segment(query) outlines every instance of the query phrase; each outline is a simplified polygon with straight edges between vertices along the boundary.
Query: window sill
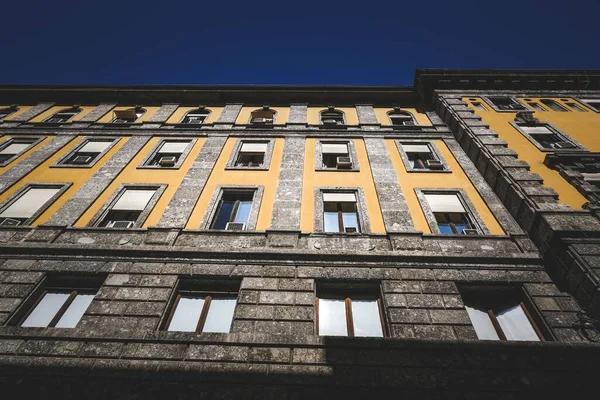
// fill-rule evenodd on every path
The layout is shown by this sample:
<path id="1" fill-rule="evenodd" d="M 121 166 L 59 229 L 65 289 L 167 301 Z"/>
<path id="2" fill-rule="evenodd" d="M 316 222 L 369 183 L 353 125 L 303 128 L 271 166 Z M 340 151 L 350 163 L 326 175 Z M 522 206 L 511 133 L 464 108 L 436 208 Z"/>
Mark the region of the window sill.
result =
<path id="1" fill-rule="evenodd" d="M 180 164 L 176 164 L 175 166 L 169 167 L 154 166 L 148 165 L 141 165 L 136 167 L 136 169 L 143 169 L 162 170 L 178 170 L 182 167 L 181 166 Z"/>
<path id="2" fill-rule="evenodd" d="M 318 172 L 360 172 L 360 169 L 358 168 L 343 169 L 331 168 L 315 168 L 315 171 Z"/>
<path id="3" fill-rule="evenodd" d="M 229 166 L 230 167 L 226 167 L 225 170 L 229 170 L 236 171 L 234 170 L 241 171 L 268 171 L 269 169 L 269 167 L 263 166 L 259 167 L 255 167 Z"/>
<path id="4" fill-rule="evenodd" d="M 452 170 L 448 169 L 439 170 L 423 169 L 406 169 L 406 172 L 411 173 L 452 173 Z"/>

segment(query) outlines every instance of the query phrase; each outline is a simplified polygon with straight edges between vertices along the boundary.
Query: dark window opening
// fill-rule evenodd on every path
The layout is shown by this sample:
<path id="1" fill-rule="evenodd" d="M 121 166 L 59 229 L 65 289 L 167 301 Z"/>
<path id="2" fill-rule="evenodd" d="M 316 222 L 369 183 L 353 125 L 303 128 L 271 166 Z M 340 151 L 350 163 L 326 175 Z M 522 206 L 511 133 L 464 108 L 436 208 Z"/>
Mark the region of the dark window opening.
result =
<path id="1" fill-rule="evenodd" d="M 583 102 L 591 108 L 596 111 L 599 111 L 600 113 L 600 99 L 587 99 L 583 100 L 580 100 Z"/>
<path id="2" fill-rule="evenodd" d="M 499 110 L 508 111 L 514 111 L 523 110 L 526 108 L 522 104 L 509 97 L 488 97 L 488 100 L 494 104 Z"/>
<path id="3" fill-rule="evenodd" d="M 324 125 L 344 125 L 344 116 L 343 112 L 334 110 L 329 110 L 327 111 L 322 111 L 321 114 L 321 123 Z"/>
<path id="4" fill-rule="evenodd" d="M 22 154 L 30 148 L 39 138 L 28 138 L 24 139 L 18 138 L 12 138 L 0 144 L 0 164 L 4 164 Z"/>
<path id="5" fill-rule="evenodd" d="M 533 109 L 537 111 L 546 111 L 546 109 L 539 104 L 535 102 L 528 102 L 527 104 Z"/>
<path id="6" fill-rule="evenodd" d="M 256 110 L 251 113 L 251 118 L 250 123 L 254 125 L 269 125 L 274 124 L 275 116 L 276 112 L 268 109 L 266 110 Z"/>
<path id="7" fill-rule="evenodd" d="M 73 117 L 78 114 L 82 111 L 82 109 L 77 107 L 73 107 L 73 108 L 62 110 L 56 113 L 46 120 L 43 122 L 54 123 L 63 123 L 67 122 Z"/>
<path id="8" fill-rule="evenodd" d="M 468 229 L 474 229 L 472 222 L 471 222 L 467 213 L 450 213 L 434 212 L 437 224 L 441 234 L 464 234 L 464 231 Z"/>
<path id="9" fill-rule="evenodd" d="M 586 110 L 584 108 L 573 102 L 566 102 L 565 104 L 571 108 L 578 112 L 586 112 Z"/>
<path id="10" fill-rule="evenodd" d="M 0 109 L 0 120 L 5 118 L 10 115 L 18 111 L 20 109 L 16 106 L 11 106 L 13 107 L 8 107 Z"/>
<path id="11" fill-rule="evenodd" d="M 219 205 L 212 224 L 211 229 L 226 230 L 246 230 L 254 196 L 254 191 L 230 191 L 228 190 L 223 192 Z"/>
<path id="12" fill-rule="evenodd" d="M 261 167 L 264 165 L 265 155 L 267 150 L 268 144 L 267 142 L 248 142 L 244 141 L 242 143 L 234 164 L 237 167 Z"/>
<path id="13" fill-rule="evenodd" d="M 355 193 L 323 193 L 323 210 L 324 232 L 335 233 L 361 233 L 360 225 Z"/>
<path id="14" fill-rule="evenodd" d="M 416 125 L 413 117 L 410 113 L 401 111 L 394 111 L 388 113 L 390 121 L 393 126 L 412 126 Z"/>
<path id="15" fill-rule="evenodd" d="M 568 110 L 555 101 L 550 99 L 542 99 L 539 101 L 553 111 L 564 112 L 568 111 Z"/>
<path id="16" fill-rule="evenodd" d="M 209 114 L 209 111 L 202 110 L 200 109 L 196 109 L 198 110 L 193 110 L 188 112 L 185 116 L 181 122 L 183 124 L 200 124 L 204 123 Z"/>
<path id="17" fill-rule="evenodd" d="M 113 142 L 112 140 L 108 141 L 87 141 L 84 145 L 74 152 L 66 159 L 61 163 L 68 165 L 89 165 L 93 163 Z"/>
<path id="18" fill-rule="evenodd" d="M 184 153 L 187 149 L 191 142 L 189 141 L 164 141 L 147 163 L 146 165 L 166 168 L 167 167 L 175 167 Z"/>
<path id="19" fill-rule="evenodd" d="M 102 221 L 99 226 L 101 227 L 118 228 L 129 228 L 133 227 L 135 223 L 138 219 L 142 212 L 142 210 L 112 210 L 107 213 L 105 217 Z"/>
<path id="20" fill-rule="evenodd" d="M 321 142 L 322 160 L 322 164 L 323 168 L 332 169 L 347 169 L 352 167 L 352 161 L 349 150 L 349 142 L 341 142 L 336 143 L 330 142 Z"/>

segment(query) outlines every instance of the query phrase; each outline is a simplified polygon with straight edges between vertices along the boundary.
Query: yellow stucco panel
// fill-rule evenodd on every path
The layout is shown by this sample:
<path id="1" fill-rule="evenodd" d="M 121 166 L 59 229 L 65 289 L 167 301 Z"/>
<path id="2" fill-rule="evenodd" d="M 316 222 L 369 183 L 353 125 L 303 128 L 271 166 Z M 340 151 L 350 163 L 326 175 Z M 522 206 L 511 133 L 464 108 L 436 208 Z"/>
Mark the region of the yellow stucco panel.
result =
<path id="1" fill-rule="evenodd" d="M 96 122 L 101 123 L 109 123 L 113 120 L 115 116 L 114 111 L 128 110 L 129 109 L 135 108 L 135 105 L 130 105 L 126 106 L 119 106 L 115 107 Z M 142 123 L 148 121 L 153 115 L 161 107 L 151 106 L 145 106 L 141 105 L 146 111 L 142 116 L 135 121 L 135 123 Z"/>
<path id="2" fill-rule="evenodd" d="M 306 138 L 301 209 L 301 232 L 314 232 L 315 205 L 314 200 L 314 190 L 318 187 L 360 187 L 364 191 L 368 215 L 363 217 L 369 220 L 371 233 L 382 234 L 386 233 L 379 203 L 364 142 L 360 139 L 351 139 L 356 150 L 360 171 L 357 172 L 315 171 L 316 143 L 318 139 Z"/>
<path id="3" fill-rule="evenodd" d="M 225 170 L 226 166 L 238 138 L 230 137 L 226 142 L 221 153 L 186 226 L 186 229 L 199 229 L 206 213 L 210 200 L 218 186 L 228 185 L 247 186 L 264 186 L 264 190 L 256 227 L 256 231 L 264 231 L 270 227 L 277 187 L 277 183 L 281 162 L 283 156 L 284 138 L 276 138 L 269 170 L 265 171 L 239 170 Z"/>
<path id="4" fill-rule="evenodd" d="M 434 140 L 433 142 L 443 158 L 448 164 L 452 173 L 432 173 L 408 172 L 401 158 L 394 140 L 388 138 L 385 142 L 389 153 L 416 229 L 425 233 L 431 233 L 430 229 L 421 206 L 416 195 L 415 188 L 436 188 L 463 189 L 486 225 L 492 235 L 504 235 L 505 233 L 494 216 L 446 145 L 442 140 Z"/>
<path id="5" fill-rule="evenodd" d="M 509 148 L 517 152 L 518 158 L 529 163 L 531 172 L 539 174 L 544 181 L 544 185 L 553 189 L 559 194 L 559 202 L 567 204 L 574 209 L 581 209 L 583 204 L 588 201 L 573 186 L 560 176 L 559 172 L 546 167 L 543 162 L 547 153 L 540 150 L 515 128 L 509 123 L 514 121 L 516 113 L 510 112 L 497 112 L 493 110 L 485 102 L 486 111 L 474 109 L 471 99 L 475 101 L 483 101 L 478 98 L 469 97 L 463 99 L 482 119 L 485 123 L 489 124 L 491 129 L 498 133 L 498 137 L 506 141 Z M 600 127 L 600 114 L 593 112 L 576 112 L 536 111 L 533 116 L 541 121 L 550 123 L 592 151 L 600 151 L 600 140 L 596 137 Z"/>
<path id="6" fill-rule="evenodd" d="M 171 124 L 175 124 L 180 123 L 189 111 L 198 109 L 198 106 L 192 106 L 190 107 L 178 107 L 175 111 L 169 118 L 165 123 Z M 213 123 L 218 120 L 220 115 L 223 110 L 223 107 L 206 107 L 206 111 L 211 112 L 205 122 L 208 124 Z"/>
<path id="7" fill-rule="evenodd" d="M 401 111 L 409 112 L 413 116 L 415 120 L 417 125 L 422 126 L 432 126 L 431 122 L 426 114 L 418 111 L 414 108 L 400 108 Z M 381 125 L 386 126 L 390 126 L 391 122 L 388 116 L 388 112 L 394 111 L 392 108 L 385 108 L 375 107 L 374 110 L 378 121 Z"/>
<path id="8" fill-rule="evenodd" d="M 199 137 L 179 169 L 174 170 L 152 169 L 137 168 L 154 148 L 162 138 L 153 136 L 128 164 L 125 168 L 74 225 L 77 227 L 85 227 L 91 220 L 107 202 L 112 195 L 117 191 L 122 184 L 130 184 L 134 183 L 147 184 L 163 184 L 167 185 L 166 189 L 142 226 L 142 227 L 155 226 L 158 222 L 168 204 L 183 180 L 187 172 L 196 158 L 206 139 Z"/>
<path id="9" fill-rule="evenodd" d="M 73 105 L 63 105 L 59 106 L 54 106 L 30 120 L 29 122 L 35 123 L 39 122 L 43 122 L 50 117 L 56 113 L 63 110 L 70 109 Z M 74 122 L 79 120 L 95 108 L 95 106 L 80 106 L 82 111 L 73 117 L 69 122 Z"/>
<path id="10" fill-rule="evenodd" d="M 18 108 L 19 108 L 17 112 L 12 113 L 2 120 L 9 121 L 13 119 L 26 111 L 30 110 L 33 106 L 25 106 L 19 105 Z M 10 107 L 10 105 L 0 105 L 0 109 Z"/>
<path id="11" fill-rule="evenodd" d="M 236 120 L 236 124 L 250 124 L 251 114 L 254 111 L 258 111 L 262 110 L 262 107 L 258 106 L 255 107 L 250 106 L 246 107 L 242 107 L 242 108 Z M 289 107 L 270 107 L 270 111 L 271 110 L 276 112 L 274 124 L 277 125 L 282 125 L 287 123 L 289 119 Z"/>
<path id="12" fill-rule="evenodd" d="M 345 124 L 348 125 L 358 125 L 358 116 L 355 107 L 336 107 L 335 110 L 344 112 Z M 307 107 L 307 120 L 309 125 L 320 125 L 320 111 L 327 111 L 327 107 Z"/>

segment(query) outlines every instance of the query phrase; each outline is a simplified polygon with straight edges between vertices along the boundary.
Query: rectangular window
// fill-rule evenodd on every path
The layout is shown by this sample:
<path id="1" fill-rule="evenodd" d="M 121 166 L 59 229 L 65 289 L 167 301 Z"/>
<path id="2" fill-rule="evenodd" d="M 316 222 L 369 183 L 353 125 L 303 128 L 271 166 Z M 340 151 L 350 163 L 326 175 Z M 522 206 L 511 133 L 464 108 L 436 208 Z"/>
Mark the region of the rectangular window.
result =
<path id="1" fill-rule="evenodd" d="M 534 102 L 528 102 L 527 104 L 533 109 L 537 111 L 541 111 L 544 112 L 547 110 L 538 103 Z"/>
<path id="2" fill-rule="evenodd" d="M 5 165 L 25 152 L 39 140 L 39 138 L 11 138 L 0 144 L 0 165 Z"/>
<path id="3" fill-rule="evenodd" d="M 468 213 L 465 209 L 461 200 L 458 194 L 425 194 L 425 197 L 435 217 L 439 230 L 441 234 L 478 234 L 477 230 L 474 226 Z"/>
<path id="4" fill-rule="evenodd" d="M 466 309 L 479 339 L 484 340 L 538 341 L 543 341 L 544 339 L 529 310 L 524 301 L 524 295 L 521 289 L 501 289 L 487 288 L 461 290 L 461 295 Z"/>
<path id="5" fill-rule="evenodd" d="M 409 144 L 402 144 L 402 147 L 407 156 L 412 168 L 426 170 L 442 170 L 444 167 L 440 160 L 438 160 L 431 148 L 427 143 L 414 143 Z"/>
<path id="6" fill-rule="evenodd" d="M 88 140 L 84 144 L 73 152 L 61 162 L 61 165 L 90 165 L 113 144 L 114 140 L 113 139 L 107 140 Z"/>
<path id="7" fill-rule="evenodd" d="M 341 233 L 360 233 L 360 228 L 359 217 L 358 215 L 356 193 L 323 193 L 323 212 L 324 232 Z"/>
<path id="8" fill-rule="evenodd" d="M 542 147 L 545 149 L 572 149 L 577 148 L 577 146 L 563 138 L 555 132 L 545 125 L 527 125 L 519 124 L 519 128 L 534 140 Z"/>
<path id="9" fill-rule="evenodd" d="M 210 229 L 227 230 L 246 230 L 251 211 L 255 190 L 225 190 L 222 195 Z"/>
<path id="10" fill-rule="evenodd" d="M 347 169 L 352 168 L 352 161 L 349 149 L 349 142 L 339 142 L 335 143 L 329 142 L 321 143 L 322 153 L 322 162 L 323 168 L 334 169 Z"/>
<path id="11" fill-rule="evenodd" d="M 242 143 L 234 164 L 237 167 L 261 167 L 264 165 L 265 157 L 266 151 L 267 153 L 268 142 L 253 142 L 243 141 Z"/>
<path id="12" fill-rule="evenodd" d="M 384 337 L 384 330 L 383 317 L 380 299 L 375 295 L 361 294 L 357 291 L 348 292 L 338 291 L 320 293 L 316 300 L 317 318 L 317 334 L 321 336 L 377 337 Z"/>
<path id="13" fill-rule="evenodd" d="M 41 187 L 31 186 L 21 193 L 17 199 L 12 202 L 0 212 L 0 225 L 14 226 L 24 224 L 35 215 L 45 208 L 51 199 L 58 194 L 62 187 Z"/>
<path id="14" fill-rule="evenodd" d="M 498 109 L 504 111 L 516 111 L 525 110 L 524 106 L 512 98 L 505 96 L 496 96 L 492 97 L 488 97 L 488 100 Z"/>
<path id="15" fill-rule="evenodd" d="M 155 152 L 149 159 L 146 165 L 166 168 L 167 167 L 175 167 L 179 162 L 182 156 L 186 151 L 190 145 L 191 141 L 173 141 L 169 140 L 163 142 Z"/>
<path id="16" fill-rule="evenodd" d="M 594 185 L 600 188 L 600 173 L 582 173 L 584 180 L 588 183 L 592 185 Z"/>
<path id="17" fill-rule="evenodd" d="M 584 108 L 573 102 L 565 102 L 565 104 L 574 110 L 578 112 L 586 112 L 586 110 Z"/>
<path id="18" fill-rule="evenodd" d="M 156 192 L 156 189 L 148 189 L 126 188 L 101 221 L 99 226 L 113 228 L 130 228 L 134 226 L 150 201 Z"/>
<path id="19" fill-rule="evenodd" d="M 600 112 L 600 99 L 581 99 L 580 101 L 582 102 L 588 106 L 595 111 Z"/>

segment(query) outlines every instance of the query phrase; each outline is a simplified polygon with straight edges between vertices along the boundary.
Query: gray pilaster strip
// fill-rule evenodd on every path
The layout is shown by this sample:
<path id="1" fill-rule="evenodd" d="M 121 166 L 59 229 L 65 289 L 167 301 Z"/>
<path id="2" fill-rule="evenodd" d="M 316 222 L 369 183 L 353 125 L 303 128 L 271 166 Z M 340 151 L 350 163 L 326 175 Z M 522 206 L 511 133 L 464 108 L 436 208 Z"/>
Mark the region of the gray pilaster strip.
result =
<path id="1" fill-rule="evenodd" d="M 150 123 L 164 123 L 173 113 L 177 109 L 179 105 L 177 104 L 163 104 L 157 112 L 147 121 Z"/>
<path id="2" fill-rule="evenodd" d="M 290 112 L 288 122 L 288 124 L 303 124 L 303 125 L 307 124 L 307 104 L 290 104 Z"/>
<path id="3" fill-rule="evenodd" d="M 79 120 L 78 122 L 95 122 L 101 118 L 112 109 L 117 105 L 114 103 L 111 104 L 109 103 L 99 105 Z"/>
<path id="4" fill-rule="evenodd" d="M 226 104 L 221 114 L 218 119 L 215 123 L 220 124 L 234 124 L 242 108 L 242 104 Z"/>
<path id="5" fill-rule="evenodd" d="M 358 115 L 359 123 L 360 124 L 374 125 L 379 124 L 376 117 L 375 112 L 372 105 L 356 105 L 356 110 Z"/>
<path id="6" fill-rule="evenodd" d="M 166 227 L 183 228 L 187 222 L 201 194 L 227 139 L 226 137 L 208 137 L 198 155 L 175 194 L 166 208 L 158 224 L 159 227 Z"/>
<path id="7" fill-rule="evenodd" d="M 287 137 L 285 141 L 282 161 L 270 229 L 279 230 L 300 230 L 300 215 L 302 191 L 303 173 L 303 165 L 305 146 L 305 138 L 301 137 Z"/>
<path id="8" fill-rule="evenodd" d="M 371 169 L 377 192 L 386 230 L 388 232 L 414 232 L 415 228 L 398 179 L 383 138 L 365 138 L 365 142 Z"/>
<path id="9" fill-rule="evenodd" d="M 139 152 L 149 139 L 149 137 L 133 137 L 118 150 L 114 156 L 110 159 L 88 180 L 79 189 L 49 220 L 47 224 L 54 225 L 65 225 L 69 226 L 75 223 L 85 211 L 89 208 L 111 183 L 122 171 L 136 154 Z"/>
<path id="10" fill-rule="evenodd" d="M 16 116 L 16 117 L 11 119 L 11 121 L 16 122 L 25 122 L 33 118 L 52 107 L 56 103 L 39 103 L 39 104 L 26 111 L 21 114 Z"/>
<path id="11" fill-rule="evenodd" d="M 38 150 L 33 152 L 23 160 L 17 163 L 0 176 L 0 193 L 3 192 L 28 174 L 42 163 L 44 162 L 56 152 L 62 148 L 74 138 L 70 136 L 58 136 L 53 138 L 50 142 L 45 145 Z"/>

